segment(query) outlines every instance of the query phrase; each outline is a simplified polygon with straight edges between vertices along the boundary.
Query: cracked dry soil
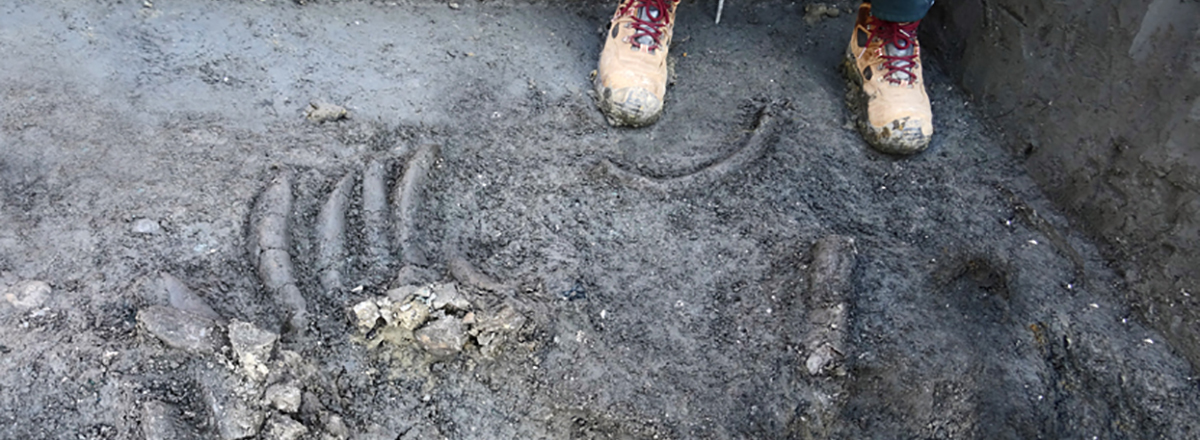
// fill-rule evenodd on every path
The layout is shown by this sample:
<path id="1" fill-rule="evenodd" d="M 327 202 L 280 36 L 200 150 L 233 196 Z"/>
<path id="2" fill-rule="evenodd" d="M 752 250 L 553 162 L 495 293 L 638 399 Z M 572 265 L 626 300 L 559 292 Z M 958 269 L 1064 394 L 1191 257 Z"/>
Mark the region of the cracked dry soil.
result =
<path id="1" fill-rule="evenodd" d="M 873 153 L 853 130 L 838 65 L 852 14 L 805 22 L 805 4 L 773 0 L 727 4 L 720 27 L 711 23 L 715 2 L 684 1 L 676 30 L 675 75 L 664 118 L 650 129 L 610 129 L 587 96 L 609 2 L 488 1 L 442 2 L 66 2 L 35 0 L 0 4 L 0 125 L 0 366 L 0 437 L 16 439 L 251 438 L 277 439 L 572 438 L 867 438 L 1108 439 L 1195 438 L 1200 398 L 1189 366 L 1154 333 L 1129 316 L 1120 282 L 1094 248 L 1054 210 L 931 59 L 927 61 L 938 134 L 928 152 L 905 160 Z M 305 119 L 311 102 L 348 108 L 348 118 L 316 123 Z"/>

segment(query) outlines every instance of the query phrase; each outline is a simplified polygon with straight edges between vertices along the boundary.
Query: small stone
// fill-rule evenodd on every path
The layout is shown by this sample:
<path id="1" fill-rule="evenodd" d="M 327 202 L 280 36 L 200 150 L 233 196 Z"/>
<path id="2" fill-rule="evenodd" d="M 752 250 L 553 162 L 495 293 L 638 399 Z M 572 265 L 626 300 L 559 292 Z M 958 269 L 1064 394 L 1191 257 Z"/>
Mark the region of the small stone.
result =
<path id="1" fill-rule="evenodd" d="M 310 103 L 306 113 L 306 118 L 312 122 L 321 123 L 341 120 L 347 117 L 348 112 L 344 107 L 334 104 L 319 102 Z"/>
<path id="2" fill-rule="evenodd" d="M 356 324 L 359 329 L 364 331 L 368 331 L 375 327 L 378 320 L 381 316 L 379 308 L 374 300 L 366 300 L 355 305 L 352 309 L 356 319 Z"/>
<path id="3" fill-rule="evenodd" d="M 427 321 L 430 314 L 430 309 L 424 302 L 418 301 L 414 301 L 398 306 L 392 306 L 396 319 L 395 324 L 401 328 L 408 330 L 414 330 L 419 327 Z"/>
<path id="4" fill-rule="evenodd" d="M 302 394 L 299 388 L 290 384 L 276 384 L 267 388 L 264 397 L 272 406 L 282 412 L 289 413 L 294 413 L 299 410 L 302 399 Z"/>
<path id="5" fill-rule="evenodd" d="M 217 325 L 211 320 L 167 306 L 151 306 L 139 311 L 136 318 L 139 324 L 148 332 L 170 347 L 197 353 L 212 353 L 217 351 L 221 344 Z"/>
<path id="6" fill-rule="evenodd" d="M 308 433 L 308 429 L 304 425 L 286 416 L 276 414 L 267 419 L 265 434 L 265 439 L 276 440 L 296 440 Z"/>
<path id="7" fill-rule="evenodd" d="M 457 10 L 460 9 L 460 5 L 458 3 L 454 2 L 450 2 L 448 6 L 453 10 Z"/>
<path id="8" fill-rule="evenodd" d="M 136 234 L 153 235 L 161 233 L 162 229 L 158 222 L 150 219 L 142 218 L 138 218 L 133 221 L 131 228 L 132 232 Z"/>
<path id="9" fill-rule="evenodd" d="M 433 292 L 432 305 L 434 309 L 468 310 L 471 306 L 471 304 L 464 295 L 459 292 L 455 283 L 449 283 L 445 284 L 436 284 L 430 287 Z"/>
<path id="10" fill-rule="evenodd" d="M 417 341 L 426 352 L 439 357 L 448 357 L 460 352 L 465 342 L 466 338 L 460 319 L 452 317 L 443 317 L 433 321 L 417 330 L 414 334 Z"/>
<path id="11" fill-rule="evenodd" d="M 26 280 L 18 283 L 10 287 L 5 295 L 5 299 L 11 304 L 19 309 L 26 310 L 40 307 L 48 298 L 52 290 L 49 284 L 43 281 L 35 280 Z"/>
<path id="12" fill-rule="evenodd" d="M 229 338 L 237 360 L 246 376 L 254 380 L 262 380 L 270 372 L 266 364 L 270 357 L 274 344 L 278 338 L 277 334 L 258 328 L 249 323 L 235 320 L 229 327 Z"/>

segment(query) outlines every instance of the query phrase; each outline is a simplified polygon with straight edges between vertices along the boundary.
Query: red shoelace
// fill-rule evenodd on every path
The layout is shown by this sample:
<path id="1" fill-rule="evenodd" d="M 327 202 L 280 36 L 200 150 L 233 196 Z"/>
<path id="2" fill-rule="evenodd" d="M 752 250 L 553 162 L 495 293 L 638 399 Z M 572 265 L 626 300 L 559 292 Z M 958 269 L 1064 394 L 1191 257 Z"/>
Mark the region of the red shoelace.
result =
<path id="1" fill-rule="evenodd" d="M 876 26 L 870 38 L 880 38 L 882 42 L 880 57 L 885 60 L 883 67 L 887 70 L 883 77 L 895 84 L 900 84 L 906 80 L 911 83 L 916 77 L 912 70 L 916 65 L 917 49 L 916 34 L 919 21 L 904 23 L 891 22 L 875 19 Z M 887 45 L 891 45 L 900 51 L 904 51 L 912 47 L 913 51 L 910 55 L 902 56 L 894 56 L 887 53 Z M 902 72 L 907 75 L 902 78 L 897 78 L 896 72 Z"/>
<path id="2" fill-rule="evenodd" d="M 660 47 L 664 27 L 669 24 L 670 17 L 668 13 L 670 4 L 677 0 L 634 0 L 624 7 L 618 15 L 629 15 L 633 20 L 631 26 L 636 30 L 630 39 L 630 43 L 636 48 L 640 48 L 643 44 L 637 40 L 642 37 L 650 36 L 654 44 L 650 44 L 648 50 L 653 51 Z"/>

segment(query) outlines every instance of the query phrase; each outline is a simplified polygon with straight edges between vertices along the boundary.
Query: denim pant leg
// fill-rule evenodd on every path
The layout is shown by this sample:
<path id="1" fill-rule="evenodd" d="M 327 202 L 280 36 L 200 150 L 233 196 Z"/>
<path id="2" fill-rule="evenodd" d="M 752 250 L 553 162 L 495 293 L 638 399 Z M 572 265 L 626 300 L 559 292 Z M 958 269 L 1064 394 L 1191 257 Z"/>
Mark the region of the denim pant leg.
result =
<path id="1" fill-rule="evenodd" d="M 869 0 L 872 5 L 871 10 L 871 14 L 875 17 L 884 21 L 899 22 L 910 22 L 922 19 L 933 4 L 935 0 Z"/>

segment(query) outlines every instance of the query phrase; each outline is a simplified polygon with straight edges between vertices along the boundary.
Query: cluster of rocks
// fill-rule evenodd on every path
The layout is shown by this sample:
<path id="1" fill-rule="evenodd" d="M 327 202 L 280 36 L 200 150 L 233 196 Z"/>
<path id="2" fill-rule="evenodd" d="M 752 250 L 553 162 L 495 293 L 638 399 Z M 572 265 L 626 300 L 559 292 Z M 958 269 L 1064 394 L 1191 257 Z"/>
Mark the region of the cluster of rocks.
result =
<path id="1" fill-rule="evenodd" d="M 422 285 L 408 285 L 386 291 L 386 295 L 363 300 L 352 307 L 353 320 L 360 331 L 372 345 L 379 345 L 386 342 L 398 347 L 416 346 L 434 358 L 447 358 L 471 348 L 478 349 L 483 356 L 492 357 L 527 323 L 527 318 L 506 304 L 493 311 L 480 309 L 453 283 L 435 283 Z"/>
<path id="2" fill-rule="evenodd" d="M 266 439 L 291 440 L 302 438 L 343 439 L 350 435 L 340 416 L 322 411 L 318 418 L 324 422 L 316 437 L 311 436 L 309 427 L 297 420 L 303 401 L 316 396 L 306 395 L 301 385 L 313 372 L 299 353 L 277 347 L 279 335 L 248 322 L 224 319 L 199 296 L 172 275 L 162 273 L 157 288 L 167 305 L 151 305 L 138 311 L 137 320 L 142 330 L 167 346 L 191 354 L 205 409 L 210 409 L 218 437 L 229 440 L 257 437 Z M 168 402 L 153 400 L 144 403 L 142 418 L 143 433 L 147 439 L 176 439 L 199 438 L 200 434 L 180 421 L 180 410 Z"/>

